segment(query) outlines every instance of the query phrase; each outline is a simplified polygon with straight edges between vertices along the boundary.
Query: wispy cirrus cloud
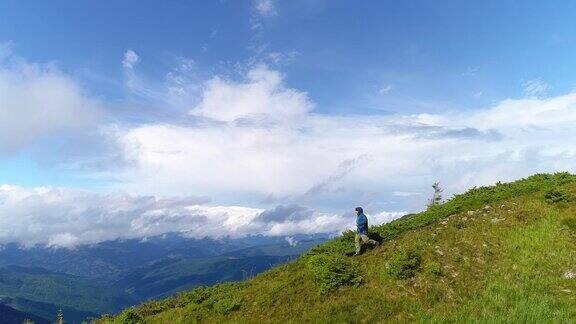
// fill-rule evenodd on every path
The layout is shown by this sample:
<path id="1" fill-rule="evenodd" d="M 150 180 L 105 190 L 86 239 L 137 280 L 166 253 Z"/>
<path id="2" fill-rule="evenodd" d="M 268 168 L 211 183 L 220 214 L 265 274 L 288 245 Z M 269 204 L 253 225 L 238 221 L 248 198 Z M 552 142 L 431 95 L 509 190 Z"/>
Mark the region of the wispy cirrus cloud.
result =
<path id="1" fill-rule="evenodd" d="M 539 98 L 544 96 L 551 90 L 551 86 L 545 82 L 539 79 L 531 79 L 533 80 L 524 81 L 522 82 L 524 94 L 530 98 Z"/>
<path id="2" fill-rule="evenodd" d="M 379 89 L 378 93 L 382 95 L 385 95 L 389 93 L 394 89 L 394 85 L 390 84 L 386 84 Z"/>
<path id="3" fill-rule="evenodd" d="M 254 5 L 255 10 L 261 15 L 264 16 L 272 16 L 277 14 L 275 3 L 275 0 L 255 0 Z"/>
<path id="4" fill-rule="evenodd" d="M 253 13 L 250 18 L 250 22 L 252 30 L 256 31 L 260 31 L 263 27 L 263 23 L 264 23 L 266 19 L 277 15 L 278 13 L 276 6 L 276 0 L 253 0 Z"/>
<path id="5" fill-rule="evenodd" d="M 134 51 L 130 49 L 126 51 L 124 55 L 124 59 L 122 60 L 122 64 L 125 68 L 129 69 L 133 69 L 135 65 L 139 62 L 139 56 Z"/>

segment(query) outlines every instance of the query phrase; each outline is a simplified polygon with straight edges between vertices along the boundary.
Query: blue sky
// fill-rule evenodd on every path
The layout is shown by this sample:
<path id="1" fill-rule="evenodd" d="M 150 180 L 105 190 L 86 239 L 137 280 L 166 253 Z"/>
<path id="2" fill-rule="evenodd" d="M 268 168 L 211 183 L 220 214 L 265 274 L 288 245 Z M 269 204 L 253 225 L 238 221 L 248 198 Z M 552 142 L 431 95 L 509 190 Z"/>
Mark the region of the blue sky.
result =
<path id="1" fill-rule="evenodd" d="M 175 1 L 160 4 L 155 1 L 117 1 L 38 3 L 3 1 L 1 5 L 0 39 L 13 42 L 18 55 L 35 62 L 58 61 L 63 69 L 79 74 L 86 69 L 99 74 L 92 80 L 85 80 L 101 95 L 117 98 L 124 95 L 115 83 L 122 77 L 117 60 L 127 48 L 133 49 L 143 57 L 142 67 L 153 76 L 164 72 L 164 68 L 176 56 L 190 57 L 209 73 L 263 55 L 258 51 L 285 53 L 296 52 L 295 58 L 283 68 L 289 83 L 297 88 L 307 89 L 324 112 L 355 113 L 373 109 L 387 111 L 430 109 L 415 104 L 410 107 L 402 101 L 424 101 L 445 108 L 476 108 L 502 98 L 517 97 L 522 94 L 522 80 L 541 79 L 552 85 L 551 93 L 561 93 L 573 88 L 571 73 L 575 66 L 572 59 L 576 50 L 573 38 L 575 28 L 571 14 L 576 4 L 567 1 L 548 6 L 536 1 L 487 1 L 477 2 L 447 1 L 434 2 L 416 1 L 297 1 L 276 1 L 274 15 L 264 17 L 256 16 L 253 1 Z M 386 98 L 379 97 L 377 91 L 388 84 L 396 85 Z M 263 26 L 257 30 L 252 29 L 253 20 L 258 20 Z"/>
<path id="2" fill-rule="evenodd" d="M 68 209 L 80 219 L 88 218 L 86 200 L 116 204 L 129 194 L 134 215 L 143 212 L 139 197 L 153 197 L 161 207 L 147 211 L 169 218 L 191 200 L 199 205 L 188 217 L 219 215 L 240 229 L 238 235 L 253 231 L 274 235 L 307 231 L 311 224 L 332 231 L 347 226 L 344 216 L 355 205 L 363 204 L 381 222 L 405 212 L 423 209 L 432 183 L 440 180 L 449 195 L 475 186 L 516 179 L 537 172 L 572 171 L 576 148 L 569 139 L 576 135 L 571 129 L 575 118 L 576 23 L 573 18 L 576 2 L 560 1 L 550 4 L 534 1 L 331 1 L 325 0 L 167 1 L 78 1 L 32 2 L 9 0 L 0 2 L 0 183 L 5 184 L 0 201 L 0 216 L 33 210 Z M 85 233 L 72 232 L 63 224 L 38 242 L 75 245 Z M 283 223 L 263 225 L 258 222 L 258 214 L 269 209 L 286 212 Z M 198 236 L 230 231 L 217 228 L 201 233 L 177 223 L 165 230 L 193 232 Z M 132 236 L 151 234 L 143 228 L 132 228 Z M 39 202 L 33 208 L 21 202 L 31 196 Z M 0 240 L 18 240 L 17 236 L 0 233 Z M 117 214 L 103 207 L 101 217 Z"/>

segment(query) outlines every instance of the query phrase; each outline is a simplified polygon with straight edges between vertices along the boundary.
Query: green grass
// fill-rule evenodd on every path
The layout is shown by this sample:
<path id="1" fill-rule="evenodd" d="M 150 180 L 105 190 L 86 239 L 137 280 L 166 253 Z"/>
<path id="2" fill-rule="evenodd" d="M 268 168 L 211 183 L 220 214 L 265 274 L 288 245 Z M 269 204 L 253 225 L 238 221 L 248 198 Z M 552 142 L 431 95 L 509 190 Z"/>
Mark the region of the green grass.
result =
<path id="1" fill-rule="evenodd" d="M 427 211 L 370 229 L 370 236 L 382 242 L 381 247 L 368 251 L 356 259 L 348 256 L 354 250 L 353 233 L 349 232 L 310 251 L 298 260 L 263 273 L 248 281 L 197 289 L 165 300 L 150 302 L 126 311 L 119 316 L 102 318 L 98 323 L 184 323 L 205 322 L 212 323 L 231 322 L 235 323 L 368 322 L 502 322 L 567 323 L 576 321 L 576 279 L 566 278 L 566 271 L 576 272 L 576 204 L 571 198 L 576 192 L 576 176 L 565 173 L 551 175 L 541 174 L 511 183 L 473 189 Z"/>

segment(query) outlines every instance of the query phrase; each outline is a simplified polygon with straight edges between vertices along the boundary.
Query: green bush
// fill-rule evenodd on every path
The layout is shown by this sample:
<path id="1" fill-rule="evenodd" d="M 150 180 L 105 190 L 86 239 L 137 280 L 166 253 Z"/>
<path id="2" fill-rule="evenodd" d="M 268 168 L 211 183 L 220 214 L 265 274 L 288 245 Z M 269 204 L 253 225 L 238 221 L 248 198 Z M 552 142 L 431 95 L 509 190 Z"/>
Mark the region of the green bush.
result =
<path id="1" fill-rule="evenodd" d="M 129 324 L 142 322 L 142 318 L 144 318 L 158 314 L 166 310 L 183 307 L 189 305 L 194 305 L 196 320 L 200 320 L 204 317 L 214 313 L 225 315 L 233 311 L 240 310 L 243 300 L 239 292 L 243 283 L 227 283 L 209 287 L 198 287 L 190 291 L 181 293 L 175 296 L 158 301 L 154 300 L 146 302 L 136 309 L 129 309 L 121 313 L 117 318 L 115 323 Z"/>
<path id="2" fill-rule="evenodd" d="M 127 310 L 121 313 L 120 317 L 125 318 L 127 322 L 120 322 L 123 323 L 133 323 L 129 321 L 139 318 L 137 317 L 143 318 L 155 315 L 169 309 L 177 307 L 183 307 L 186 303 L 183 299 L 176 297 L 171 297 L 161 300 L 151 300 L 144 303 L 137 308 Z"/>
<path id="3" fill-rule="evenodd" d="M 438 276 L 442 276 L 443 274 L 442 268 L 440 264 L 441 263 L 435 262 L 429 262 L 431 263 L 427 263 L 424 267 L 424 272 L 430 275 Z"/>
<path id="4" fill-rule="evenodd" d="M 468 225 L 467 221 L 461 220 L 463 219 L 459 219 L 454 222 L 451 223 L 455 228 L 460 229 L 466 228 Z"/>
<path id="5" fill-rule="evenodd" d="M 393 256 L 392 257 L 388 265 L 389 265 L 388 270 L 391 275 L 398 279 L 406 279 L 414 277 L 416 273 L 420 270 L 421 266 L 422 259 L 420 254 L 412 249 L 408 251 L 401 251 Z"/>
<path id="6" fill-rule="evenodd" d="M 193 303 L 199 306 L 204 314 L 214 312 L 224 315 L 238 310 L 242 307 L 243 299 L 241 294 L 241 290 L 243 286 L 243 283 L 225 283 L 207 288 L 195 288 L 188 296 L 188 301 Z"/>
<path id="7" fill-rule="evenodd" d="M 355 252 L 355 247 L 354 243 L 355 231 L 348 230 L 342 233 L 340 237 L 315 247 L 310 250 L 306 253 L 306 256 L 325 254 L 351 255 Z"/>
<path id="8" fill-rule="evenodd" d="M 547 191 L 544 196 L 545 200 L 549 203 L 569 202 L 571 199 L 570 195 L 567 191 L 560 189 L 555 188 Z"/>
<path id="9" fill-rule="evenodd" d="M 567 218 L 562 221 L 562 223 L 565 225 L 570 229 L 576 234 L 576 218 Z"/>
<path id="10" fill-rule="evenodd" d="M 242 304 L 242 298 L 238 296 L 230 296 L 230 297 L 218 300 L 213 305 L 214 310 L 215 310 L 218 314 L 225 315 L 233 311 L 239 310 L 241 308 Z"/>
<path id="11" fill-rule="evenodd" d="M 320 293 L 325 294 L 335 290 L 344 285 L 349 285 L 358 286 L 361 282 L 362 278 L 359 274 L 358 268 L 356 262 L 346 258 L 333 254 L 319 254 L 309 256 L 306 265 L 313 273 L 315 277 L 315 281 Z"/>
<path id="12" fill-rule="evenodd" d="M 192 303 L 195 304 L 200 304 L 204 301 L 210 297 L 209 290 L 209 288 L 201 287 L 197 287 L 190 291 L 186 292 L 180 294 L 180 299 L 185 301 L 186 304 Z"/>
<path id="13" fill-rule="evenodd" d="M 137 324 L 144 323 L 144 322 L 143 318 L 139 315 L 137 313 L 134 309 L 129 309 L 123 312 L 122 312 L 120 316 L 116 319 L 115 323 L 122 324 Z"/>

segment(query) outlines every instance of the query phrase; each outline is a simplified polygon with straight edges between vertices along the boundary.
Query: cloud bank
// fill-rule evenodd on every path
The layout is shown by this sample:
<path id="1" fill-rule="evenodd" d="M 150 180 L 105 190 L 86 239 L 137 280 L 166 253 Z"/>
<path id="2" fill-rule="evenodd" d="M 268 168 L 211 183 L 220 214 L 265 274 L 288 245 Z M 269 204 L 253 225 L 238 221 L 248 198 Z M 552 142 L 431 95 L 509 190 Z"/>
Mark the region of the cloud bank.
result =
<path id="1" fill-rule="evenodd" d="M 288 204 L 293 203 L 332 208 L 343 208 L 351 204 L 364 204 L 379 210 L 416 210 L 424 206 L 430 184 L 439 180 L 449 194 L 463 191 L 471 187 L 516 179 L 538 172 L 574 170 L 572 159 L 576 151 L 576 146 L 571 139 L 576 136 L 576 93 L 552 98 L 509 99 L 483 110 L 446 112 L 442 114 L 346 115 L 342 116 L 313 113 L 315 105 L 305 92 L 287 87 L 281 73 L 261 64 L 248 70 L 242 80 L 232 80 L 215 77 L 205 82 L 199 103 L 188 112 L 192 117 L 205 119 L 201 124 L 165 123 L 150 123 L 127 129 L 116 134 L 124 155 L 134 166 L 126 176 L 124 190 L 146 194 L 159 193 L 170 195 L 185 192 L 239 198 L 235 203 L 251 203 L 262 202 Z M 397 192 L 412 192 L 399 196 Z"/>
<path id="2" fill-rule="evenodd" d="M 438 114 L 342 115 L 321 114 L 315 111 L 316 105 L 308 93 L 289 86 L 281 72 L 262 64 L 252 65 L 237 79 L 218 75 L 199 80 L 192 72 L 193 61 L 183 61 L 176 72 L 167 74 L 166 85 L 160 87 L 137 74 L 140 60 L 135 52 L 127 51 L 123 63 L 128 90 L 138 94 L 144 104 L 173 113 L 160 121 L 150 117 L 146 122 L 101 121 L 97 119 L 101 104 L 87 96 L 74 79 L 49 65 L 32 64 L 5 54 L 0 69 L 0 152 L 16 152 L 35 142 L 62 132 L 71 132 L 90 124 L 99 126 L 102 139 L 96 138 L 82 149 L 92 151 L 98 146 L 124 164 L 122 170 L 111 170 L 108 163 L 93 163 L 95 172 L 86 175 L 98 180 L 99 175 L 114 176 L 115 182 L 106 189 L 125 193 L 98 194 L 94 192 L 59 188 L 28 188 L 6 185 L 0 187 L 0 243 L 15 241 L 27 246 L 38 244 L 68 247 L 122 238 L 137 238 L 177 232 L 194 237 L 240 236 L 249 234 L 290 235 L 299 233 L 336 232 L 353 226 L 353 216 L 341 212 L 359 205 L 372 213 L 371 223 L 379 223 L 402 215 L 388 211 L 417 211 L 424 207 L 433 182 L 440 181 L 447 196 L 476 186 L 517 179 L 538 172 L 575 171 L 576 139 L 576 93 L 542 98 L 547 88 L 537 82 L 527 85 L 527 99 L 507 99 L 485 109 L 450 111 Z"/>
<path id="3" fill-rule="evenodd" d="M 27 247 L 38 245 L 71 248 L 81 244 L 92 244 L 110 240 L 120 239 L 143 238 L 171 232 L 178 232 L 188 237 L 199 238 L 208 237 L 217 238 L 229 236 L 234 237 L 257 234 L 274 236 L 295 234 L 336 233 L 353 226 L 354 220 L 352 216 L 323 213 L 298 206 L 279 206 L 269 211 L 263 209 L 234 206 L 205 206 L 209 199 L 202 197 L 159 198 L 152 196 L 136 196 L 120 193 L 103 195 L 90 192 L 63 188 L 26 188 L 0 184 L 0 244 L 15 242 Z M 374 216 L 373 220 L 377 222 L 388 221 L 399 216 L 401 213 L 381 213 Z"/>

